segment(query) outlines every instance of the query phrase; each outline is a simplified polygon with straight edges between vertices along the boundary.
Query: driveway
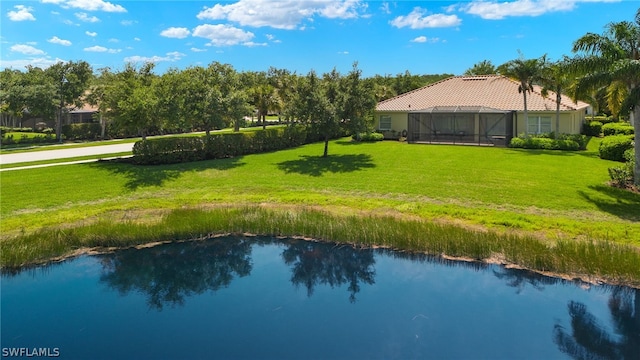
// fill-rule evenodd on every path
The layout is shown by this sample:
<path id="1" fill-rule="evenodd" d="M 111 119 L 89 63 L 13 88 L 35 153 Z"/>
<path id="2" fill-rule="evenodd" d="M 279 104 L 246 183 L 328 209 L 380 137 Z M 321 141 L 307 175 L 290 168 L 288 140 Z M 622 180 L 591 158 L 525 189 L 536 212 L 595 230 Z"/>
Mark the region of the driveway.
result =
<path id="1" fill-rule="evenodd" d="M 6 152 L 0 155 L 0 165 L 12 164 L 16 163 L 68 158 L 86 156 L 118 153 L 123 152 L 132 151 L 134 143 L 125 143 L 121 144 L 106 145 L 87 147 L 82 147 L 66 149 L 40 151 L 19 153 L 11 154 Z"/>

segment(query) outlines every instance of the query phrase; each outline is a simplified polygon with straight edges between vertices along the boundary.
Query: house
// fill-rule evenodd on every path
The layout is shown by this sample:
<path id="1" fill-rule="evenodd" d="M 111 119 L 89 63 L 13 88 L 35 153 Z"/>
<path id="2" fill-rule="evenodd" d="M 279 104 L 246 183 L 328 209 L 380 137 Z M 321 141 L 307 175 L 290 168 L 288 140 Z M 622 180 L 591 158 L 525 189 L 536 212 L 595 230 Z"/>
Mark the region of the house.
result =
<path id="1" fill-rule="evenodd" d="M 533 91 L 527 93 L 528 120 L 524 118 L 523 94 L 518 91 L 519 83 L 506 77 L 498 75 L 483 75 L 481 76 L 458 76 L 449 78 L 378 103 L 375 112 L 375 128 L 389 138 L 406 137 L 408 142 L 441 143 L 453 143 L 507 145 L 511 138 L 523 133 L 533 134 L 548 133 L 555 130 L 556 108 L 556 94 L 550 91 L 547 97 L 542 96 L 540 86 L 534 86 Z M 582 101 L 575 102 L 563 94 L 560 105 L 559 133 L 579 134 L 590 106 Z"/>

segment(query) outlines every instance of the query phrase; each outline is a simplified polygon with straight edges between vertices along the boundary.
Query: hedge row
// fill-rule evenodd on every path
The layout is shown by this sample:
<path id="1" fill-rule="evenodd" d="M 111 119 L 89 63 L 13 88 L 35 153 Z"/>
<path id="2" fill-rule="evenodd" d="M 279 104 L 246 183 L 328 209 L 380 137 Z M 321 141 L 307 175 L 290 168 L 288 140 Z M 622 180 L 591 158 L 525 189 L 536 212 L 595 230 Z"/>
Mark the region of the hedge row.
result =
<path id="1" fill-rule="evenodd" d="M 292 126 L 283 128 L 261 130 L 250 132 L 218 134 L 199 137 L 179 137 L 152 139 L 135 142 L 133 149 L 133 161 L 137 164 L 166 164 L 224 158 L 278 150 L 299 146 L 306 143 L 308 134 L 305 128 L 301 126 Z"/>
<path id="2" fill-rule="evenodd" d="M 602 132 L 604 136 L 619 135 L 634 135 L 634 127 L 627 123 L 609 123 L 602 126 Z"/>
<path id="3" fill-rule="evenodd" d="M 97 123 L 80 123 L 76 124 L 63 125 L 62 129 L 62 133 L 67 140 L 96 140 L 100 139 L 101 133 L 101 125 Z"/>
<path id="4" fill-rule="evenodd" d="M 521 136 L 511 139 L 509 147 L 513 148 L 536 149 L 559 150 L 568 150 L 573 151 L 586 149 L 587 140 L 585 135 L 573 134 L 562 134 L 555 138 L 551 138 L 553 134 L 543 134 L 538 136 Z"/>
<path id="5" fill-rule="evenodd" d="M 633 148 L 633 143 L 634 135 L 615 135 L 604 137 L 601 142 L 599 148 L 599 156 L 603 159 L 624 162 L 625 160 L 624 155 L 626 151 Z"/>

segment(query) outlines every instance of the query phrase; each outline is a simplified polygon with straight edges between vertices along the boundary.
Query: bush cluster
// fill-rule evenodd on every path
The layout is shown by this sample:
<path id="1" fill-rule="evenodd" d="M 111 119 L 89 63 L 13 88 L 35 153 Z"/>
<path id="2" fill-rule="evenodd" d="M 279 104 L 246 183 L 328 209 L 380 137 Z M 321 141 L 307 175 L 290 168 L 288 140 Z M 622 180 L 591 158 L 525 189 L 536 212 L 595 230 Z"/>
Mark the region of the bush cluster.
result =
<path id="1" fill-rule="evenodd" d="M 381 141 L 384 140 L 384 135 L 381 133 L 373 132 L 369 132 L 367 133 L 360 133 L 358 137 L 354 134 L 351 138 L 356 141 L 369 142 Z"/>
<path id="2" fill-rule="evenodd" d="M 96 140 L 100 139 L 101 131 L 101 125 L 97 123 L 80 123 L 78 124 L 74 124 L 64 125 L 62 128 L 62 133 L 67 140 Z"/>
<path id="3" fill-rule="evenodd" d="M 219 134 L 197 137 L 179 137 L 152 139 L 135 142 L 133 149 L 133 161 L 137 164 L 166 164 L 224 158 L 285 149 L 305 144 L 307 140 L 307 132 L 305 128 L 300 126 L 291 126 L 284 128 L 260 130 L 252 132 Z"/>
<path id="4" fill-rule="evenodd" d="M 514 148 L 536 149 L 559 150 L 566 150 L 573 151 L 586 149 L 587 139 L 585 135 L 575 134 L 561 134 L 555 139 L 553 133 L 549 134 L 542 134 L 535 136 L 530 135 L 528 136 L 521 135 L 515 138 L 512 138 L 509 147 Z"/>
<path id="5" fill-rule="evenodd" d="M 584 123 L 582 133 L 587 136 L 599 136 L 602 132 L 603 123 L 599 121 L 590 121 Z"/>
<path id="6" fill-rule="evenodd" d="M 602 126 L 602 131 L 604 136 L 619 135 L 634 135 L 634 127 L 627 123 L 609 123 Z"/>
<path id="7" fill-rule="evenodd" d="M 610 180 L 611 178 L 611 185 L 622 188 L 627 188 L 633 186 L 634 175 L 635 155 L 634 149 L 630 148 L 624 152 L 623 157 L 625 161 L 624 165 L 613 167 L 608 169 Z"/>
<path id="8" fill-rule="evenodd" d="M 613 135 L 613 136 L 605 136 L 600 144 L 599 150 L 599 154 L 600 158 L 608 160 L 619 161 L 621 162 L 625 161 L 624 155 L 626 151 L 633 148 L 633 143 L 634 135 Z"/>

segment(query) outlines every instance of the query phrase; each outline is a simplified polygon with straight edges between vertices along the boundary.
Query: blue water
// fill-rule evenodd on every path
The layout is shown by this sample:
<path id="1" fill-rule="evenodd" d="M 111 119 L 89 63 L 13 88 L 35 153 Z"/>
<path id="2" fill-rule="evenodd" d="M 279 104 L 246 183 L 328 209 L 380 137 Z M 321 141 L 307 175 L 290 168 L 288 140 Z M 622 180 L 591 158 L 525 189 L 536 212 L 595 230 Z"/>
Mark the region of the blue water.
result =
<path id="1" fill-rule="evenodd" d="M 358 249 L 346 245 L 262 238 L 225 238 L 165 245 L 139 250 L 132 249 L 99 256 L 84 256 L 57 264 L 1 276 L 1 337 L 3 353 L 16 348 L 45 348 L 58 350 L 61 358 L 280 359 L 360 359 L 368 358 L 469 359 L 570 359 L 584 354 L 603 358 L 640 359 L 640 296 L 635 289 L 607 286 L 589 286 L 491 265 L 454 262 L 426 256 L 384 250 Z"/>

